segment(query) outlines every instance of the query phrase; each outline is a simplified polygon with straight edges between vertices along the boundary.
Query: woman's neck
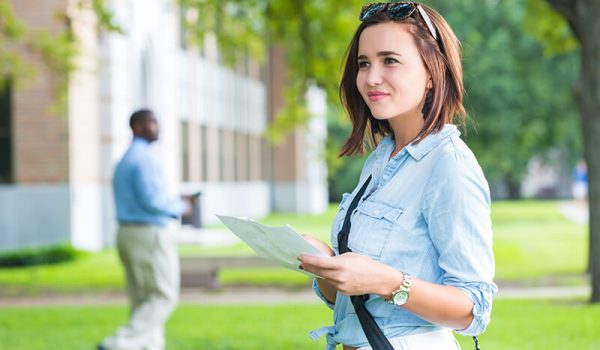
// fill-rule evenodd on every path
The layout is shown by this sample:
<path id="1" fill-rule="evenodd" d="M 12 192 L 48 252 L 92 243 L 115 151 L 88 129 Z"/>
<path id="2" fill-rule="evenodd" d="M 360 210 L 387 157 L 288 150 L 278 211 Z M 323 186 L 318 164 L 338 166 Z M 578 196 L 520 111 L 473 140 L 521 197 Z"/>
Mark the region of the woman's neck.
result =
<path id="1" fill-rule="evenodd" d="M 393 131 L 395 144 L 395 148 L 391 154 L 390 158 L 394 156 L 399 152 L 407 145 L 413 141 L 423 128 L 424 124 L 424 120 L 422 115 L 412 117 L 404 117 L 400 116 L 388 120 Z"/>

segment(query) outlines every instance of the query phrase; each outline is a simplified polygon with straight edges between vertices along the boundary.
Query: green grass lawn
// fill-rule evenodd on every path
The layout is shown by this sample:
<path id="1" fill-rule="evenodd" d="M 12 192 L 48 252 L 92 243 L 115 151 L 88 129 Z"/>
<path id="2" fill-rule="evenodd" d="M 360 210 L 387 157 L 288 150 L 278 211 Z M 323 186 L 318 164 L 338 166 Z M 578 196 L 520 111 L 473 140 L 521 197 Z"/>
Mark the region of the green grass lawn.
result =
<path id="1" fill-rule="evenodd" d="M 507 281 L 530 279 L 539 279 L 548 276 L 560 277 L 566 275 L 582 274 L 587 266 L 588 252 L 588 233 L 587 226 L 575 224 L 567 219 L 558 212 L 557 202 L 551 201 L 530 201 L 516 202 L 507 201 L 503 202 L 495 202 L 492 207 L 492 219 L 494 231 L 494 251 L 497 269 L 496 279 Z"/>
<path id="2" fill-rule="evenodd" d="M 492 219 L 494 227 L 494 247 L 497 269 L 496 280 L 535 285 L 550 279 L 551 283 L 566 284 L 582 283 L 580 277 L 586 266 L 588 248 L 587 227 L 570 222 L 558 212 L 558 203 L 553 201 L 504 201 L 492 203 Z M 21 268 L 0 268 L 0 295 L 38 294 L 50 290 L 58 292 L 121 288 L 123 284 L 123 273 L 114 250 L 110 249 L 103 252 L 85 257 L 73 262 L 44 266 Z M 221 282 L 226 285 L 233 284 L 270 285 L 276 284 L 303 286 L 309 282 L 304 275 L 283 269 L 272 269 L 226 269 L 220 272 Z M 289 223 L 299 232 L 312 234 L 328 241 L 331 221 L 338 208 L 332 205 L 325 214 L 310 216 L 299 216 L 287 214 L 273 214 L 260 221 L 270 225 L 282 225 Z M 252 254 L 251 250 L 242 243 L 231 247 L 221 248 L 201 248 L 188 246 L 180 247 L 183 255 L 197 254 Z"/>
<path id="3" fill-rule="evenodd" d="M 266 225 L 273 226 L 283 226 L 287 224 L 291 225 L 296 231 L 305 234 L 311 234 L 325 241 L 329 242 L 331 225 L 334 217 L 338 209 L 338 205 L 330 205 L 324 213 L 316 215 L 299 215 L 280 213 L 275 213 L 257 221 Z M 204 247 L 187 245 L 179 248 L 180 254 L 185 255 L 245 255 L 254 254 L 251 248 L 242 242 L 241 243 L 226 247 Z M 211 228 L 225 229 L 224 226 L 211 226 Z"/>
<path id="4" fill-rule="evenodd" d="M 299 349 L 324 349 L 324 339 L 314 342 L 306 335 L 307 331 L 331 323 L 331 311 L 321 305 L 226 306 L 210 306 L 181 304 L 168 322 L 167 333 L 168 349 L 228 350 Z M 585 350 L 600 349 L 600 338 L 597 333 L 600 328 L 600 305 L 591 306 L 578 301 L 554 301 L 500 300 L 495 302 L 491 323 L 486 333 L 480 337 L 482 349 L 488 350 L 569 349 Z M 100 306 L 96 307 L 0 308 L 0 343 L 3 349 L 33 350 L 40 349 L 92 349 L 95 343 L 126 320 L 127 310 L 125 306 Z M 473 349 L 473 344 L 470 337 L 456 336 L 464 350 Z"/>

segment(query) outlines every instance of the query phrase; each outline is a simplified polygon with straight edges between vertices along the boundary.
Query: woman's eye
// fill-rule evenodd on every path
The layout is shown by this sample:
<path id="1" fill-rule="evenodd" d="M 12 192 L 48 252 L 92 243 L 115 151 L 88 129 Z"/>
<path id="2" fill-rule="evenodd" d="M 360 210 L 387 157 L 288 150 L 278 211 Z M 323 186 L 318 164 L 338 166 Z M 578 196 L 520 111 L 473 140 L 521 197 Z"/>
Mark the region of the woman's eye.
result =
<path id="1" fill-rule="evenodd" d="M 385 57 L 384 60 L 384 64 L 392 64 L 397 63 L 399 62 L 395 59 L 390 57 Z"/>
<path id="2" fill-rule="evenodd" d="M 363 69 L 368 67 L 369 63 L 366 61 L 359 61 L 358 64 L 359 69 Z"/>

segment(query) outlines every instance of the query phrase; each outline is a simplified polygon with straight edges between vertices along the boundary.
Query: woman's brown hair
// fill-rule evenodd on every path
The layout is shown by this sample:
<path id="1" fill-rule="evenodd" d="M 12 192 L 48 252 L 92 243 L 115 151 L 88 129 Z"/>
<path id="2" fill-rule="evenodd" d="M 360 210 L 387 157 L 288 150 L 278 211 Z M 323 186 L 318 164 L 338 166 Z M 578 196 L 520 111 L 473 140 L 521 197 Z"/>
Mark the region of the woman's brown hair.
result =
<path id="1" fill-rule="evenodd" d="M 388 121 L 375 119 L 356 87 L 356 79 L 358 72 L 358 46 L 360 36 L 365 28 L 376 24 L 389 22 L 406 23 L 410 24 L 409 31 L 413 37 L 425 66 L 431 77 L 432 83 L 432 97 L 431 106 L 425 111 L 423 127 L 412 143 L 417 143 L 429 134 L 440 131 L 445 124 L 452 122 L 455 117 L 462 123 L 467 117 L 462 103 L 464 86 L 463 86 L 460 42 L 444 18 L 434 10 L 424 5 L 420 4 L 430 18 L 437 32 L 438 40 L 434 39 L 417 10 L 409 17 L 399 20 L 389 18 L 384 11 L 374 15 L 361 23 L 357 29 L 346 52 L 346 60 L 344 70 L 339 89 L 340 99 L 353 124 L 353 128 L 341 151 L 339 156 L 347 156 L 365 152 L 365 135 L 368 127 L 367 142 L 371 145 L 376 145 L 380 138 L 389 134 L 393 134 Z"/>

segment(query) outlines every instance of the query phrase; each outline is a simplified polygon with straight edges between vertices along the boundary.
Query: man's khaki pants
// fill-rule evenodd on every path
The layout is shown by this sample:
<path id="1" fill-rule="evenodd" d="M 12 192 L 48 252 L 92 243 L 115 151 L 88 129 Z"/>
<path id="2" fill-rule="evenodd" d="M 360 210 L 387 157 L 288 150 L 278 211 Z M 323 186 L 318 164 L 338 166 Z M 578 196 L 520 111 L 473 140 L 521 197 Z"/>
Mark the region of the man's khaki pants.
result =
<path id="1" fill-rule="evenodd" d="M 115 350 L 147 350 L 164 349 L 165 345 L 164 332 L 164 325 L 177 303 L 179 292 L 179 263 L 176 248 L 173 238 L 165 228 L 151 225 L 120 225 L 117 237 L 117 245 L 120 258 L 126 273 L 128 294 L 131 307 L 131 313 L 127 324 L 118 329 L 115 334 L 105 339 L 102 344 L 106 349 Z"/>

